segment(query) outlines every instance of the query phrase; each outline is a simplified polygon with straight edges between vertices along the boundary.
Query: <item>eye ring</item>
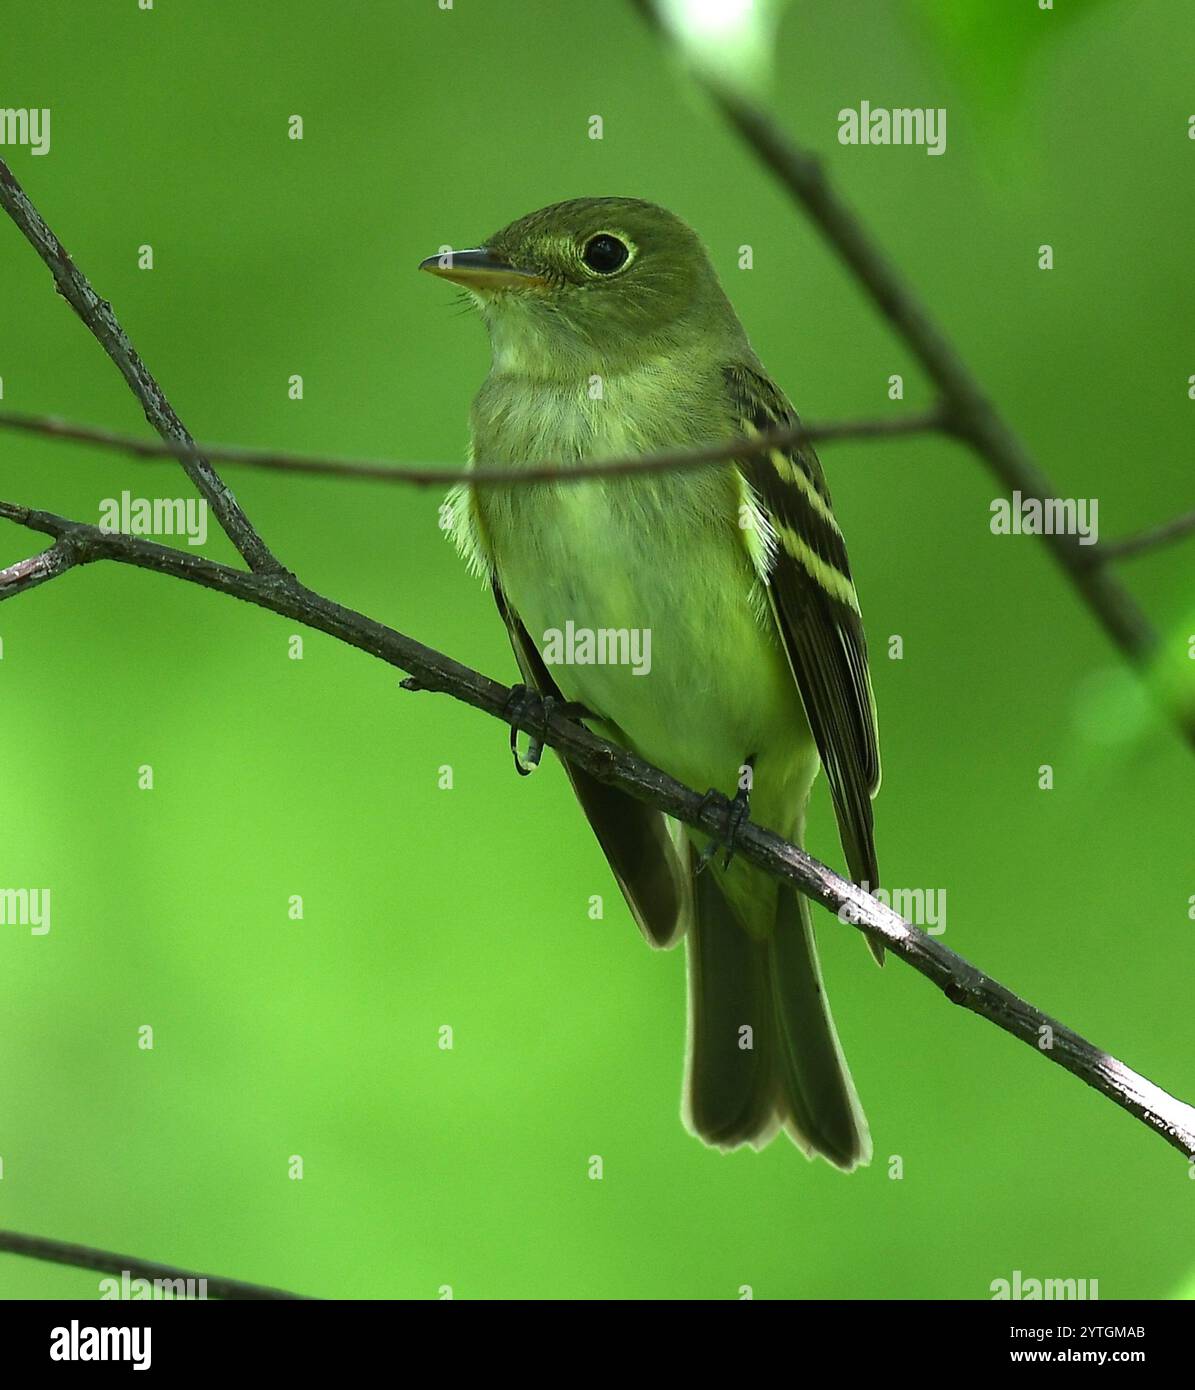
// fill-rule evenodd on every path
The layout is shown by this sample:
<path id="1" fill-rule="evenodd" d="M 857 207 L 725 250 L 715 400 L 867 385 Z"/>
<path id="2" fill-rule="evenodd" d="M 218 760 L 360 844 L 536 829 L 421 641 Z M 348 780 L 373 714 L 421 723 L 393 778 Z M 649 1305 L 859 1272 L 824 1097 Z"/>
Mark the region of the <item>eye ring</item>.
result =
<path id="1" fill-rule="evenodd" d="M 581 261 L 592 274 L 605 278 L 615 275 L 628 266 L 633 258 L 634 249 L 631 244 L 614 233 L 604 231 L 595 234 L 587 240 L 581 250 Z"/>

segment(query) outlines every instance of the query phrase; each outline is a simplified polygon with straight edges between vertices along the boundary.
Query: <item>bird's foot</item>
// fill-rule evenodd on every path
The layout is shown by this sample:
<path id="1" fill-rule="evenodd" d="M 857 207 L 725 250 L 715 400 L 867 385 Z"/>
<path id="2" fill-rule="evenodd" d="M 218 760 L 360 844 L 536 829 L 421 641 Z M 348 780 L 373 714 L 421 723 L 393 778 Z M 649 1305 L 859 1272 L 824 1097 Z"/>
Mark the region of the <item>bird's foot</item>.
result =
<path id="1" fill-rule="evenodd" d="M 505 713 L 513 720 L 523 720 L 533 716 L 540 729 L 545 731 L 555 702 L 552 696 L 543 697 L 535 690 L 524 684 L 515 684 L 511 689 L 506 705 Z M 531 734 L 525 759 L 518 747 L 519 729 L 513 721 L 510 728 L 510 747 L 516 771 L 521 776 L 530 775 L 540 763 L 544 745 L 542 735 Z"/>
<path id="2" fill-rule="evenodd" d="M 726 818 L 726 830 L 723 840 L 711 840 L 699 857 L 696 873 L 700 873 L 722 848 L 726 851 L 722 866 L 724 870 L 729 868 L 733 860 L 738 836 L 744 823 L 750 818 L 750 787 L 740 785 L 732 800 L 716 789 L 709 789 L 702 798 L 701 807 L 703 811 L 712 806 L 724 807 Z"/>
<path id="3" fill-rule="evenodd" d="M 510 732 L 510 746 L 516 770 L 520 776 L 530 775 L 540 763 L 548 724 L 554 713 L 578 720 L 594 717 L 586 707 L 578 702 L 566 701 L 550 695 L 544 695 L 524 684 L 517 684 L 511 688 L 505 711 L 508 717 L 521 721 L 529 719 L 541 732 L 530 734 L 526 756 L 520 753 L 518 746 L 518 728 L 512 722 Z"/>

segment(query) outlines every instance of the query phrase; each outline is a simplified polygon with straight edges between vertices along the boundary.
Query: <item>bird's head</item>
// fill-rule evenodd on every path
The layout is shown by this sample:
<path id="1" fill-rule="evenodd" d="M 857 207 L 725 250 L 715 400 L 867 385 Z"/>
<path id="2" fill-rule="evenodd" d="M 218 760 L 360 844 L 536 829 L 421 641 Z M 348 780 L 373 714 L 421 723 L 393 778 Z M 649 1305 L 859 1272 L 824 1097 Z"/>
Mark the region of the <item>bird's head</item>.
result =
<path id="1" fill-rule="evenodd" d="M 527 375 L 572 377 L 594 371 L 612 373 L 632 364 L 677 351 L 711 331 L 742 333 L 698 237 L 682 220 L 660 207 L 633 198 L 575 199 L 549 206 L 519 219 L 487 239 L 482 247 L 428 257 L 419 268 L 464 286 L 480 308 L 490 331 L 496 371 Z"/>

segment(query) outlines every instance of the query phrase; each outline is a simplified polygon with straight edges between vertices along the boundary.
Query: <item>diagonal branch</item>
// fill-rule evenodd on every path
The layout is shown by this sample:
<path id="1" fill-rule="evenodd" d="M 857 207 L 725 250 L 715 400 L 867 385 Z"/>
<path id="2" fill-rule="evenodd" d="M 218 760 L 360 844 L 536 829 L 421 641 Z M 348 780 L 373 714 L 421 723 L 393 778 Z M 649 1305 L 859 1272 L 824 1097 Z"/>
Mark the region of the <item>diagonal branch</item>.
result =
<path id="1" fill-rule="evenodd" d="M 1190 512 L 1127 537 L 1099 544 L 1096 555 L 1106 561 L 1129 559 L 1195 533 L 1195 512 Z"/>
<path id="2" fill-rule="evenodd" d="M 34 206 L 5 162 L 0 158 L 0 207 L 4 208 L 49 269 L 60 292 L 116 365 L 142 406 L 147 420 L 164 439 L 193 450 L 192 438 L 122 328 L 109 303 L 100 298 Z M 193 452 L 181 459 L 184 469 L 208 503 L 225 533 L 253 570 L 268 573 L 282 568 L 247 518 L 232 493 L 207 461 Z"/>
<path id="3" fill-rule="evenodd" d="M 735 438 L 690 449 L 672 449 L 650 454 L 564 464 L 553 461 L 530 463 L 513 470 L 504 467 L 428 468 L 365 460 L 309 456 L 236 446 L 160 443 L 60 419 L 0 412 L 0 428 L 123 452 L 143 460 L 204 458 L 277 471 L 355 478 L 420 486 L 443 487 L 462 482 L 474 486 L 511 486 L 548 481 L 567 483 L 599 477 L 615 478 L 686 470 L 748 458 L 775 449 L 813 441 L 876 440 L 944 430 L 945 418 L 941 411 L 931 410 L 919 413 L 875 419 L 788 427 L 762 432 L 750 438 Z"/>
<path id="4" fill-rule="evenodd" d="M 75 561 L 67 545 L 60 542 L 44 551 L 0 570 L 0 599 L 11 597 L 53 579 L 73 566 Z"/>
<path id="5" fill-rule="evenodd" d="M 994 406 L 935 321 L 829 180 L 819 159 L 793 142 L 761 108 L 699 68 L 694 76 L 732 127 L 801 206 L 889 324 L 905 342 L 936 387 L 948 418 L 948 430 L 966 442 L 1008 489 L 1044 501 L 1058 494 Z M 1081 545 L 1076 534 L 1046 534 L 1041 537 L 1093 615 L 1129 660 L 1140 669 L 1147 670 L 1158 646 L 1155 631 L 1129 591 Z M 1172 702 L 1166 710 L 1181 735 L 1195 747 L 1195 715 Z M 657 33 L 668 34 L 654 0 L 630 0 Z"/>
<path id="6" fill-rule="evenodd" d="M 241 599 L 324 632 L 409 673 L 405 688 L 445 693 L 553 746 L 561 756 L 599 780 L 709 834 L 723 839 L 730 823 L 729 811 L 622 748 L 606 742 L 558 712 L 536 712 L 524 702 L 511 702 L 511 689 L 417 641 L 311 591 L 291 576 L 250 574 L 186 552 L 0 500 L 0 517 L 66 542 L 82 564 L 107 559 L 182 579 Z M 1189 1158 L 1195 1155 L 1195 1110 L 1015 994 L 798 847 L 750 821 L 735 836 L 735 853 L 845 918 L 935 984 L 950 1001 L 971 1010 L 1073 1074 L 1143 1122 Z"/>
<path id="7" fill-rule="evenodd" d="M 77 1244 L 0 1229 L 0 1253 L 9 1253 L 118 1276 L 128 1272 L 130 1278 L 170 1281 L 203 1281 L 204 1296 L 230 1300 L 297 1300 L 309 1297 L 267 1286 L 255 1285 L 220 1276 L 202 1274 L 168 1265 Z"/>

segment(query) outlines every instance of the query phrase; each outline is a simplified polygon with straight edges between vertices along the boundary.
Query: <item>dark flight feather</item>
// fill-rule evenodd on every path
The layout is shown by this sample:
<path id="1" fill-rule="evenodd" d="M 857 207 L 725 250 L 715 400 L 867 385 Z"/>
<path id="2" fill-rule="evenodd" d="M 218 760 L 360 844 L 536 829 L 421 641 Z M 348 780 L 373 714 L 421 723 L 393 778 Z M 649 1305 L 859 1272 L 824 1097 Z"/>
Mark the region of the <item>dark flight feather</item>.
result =
<path id="1" fill-rule="evenodd" d="M 841 839 L 852 879 L 874 892 L 879 885 L 871 801 L 880 784 L 880 761 L 875 709 L 869 674 L 866 641 L 845 545 L 832 513 L 829 491 L 817 454 L 808 444 L 744 459 L 738 466 L 777 535 L 767 591 L 831 791 Z M 724 374 L 735 414 L 747 434 L 797 425 L 799 418 L 780 390 L 762 373 L 742 364 L 726 368 Z"/>

